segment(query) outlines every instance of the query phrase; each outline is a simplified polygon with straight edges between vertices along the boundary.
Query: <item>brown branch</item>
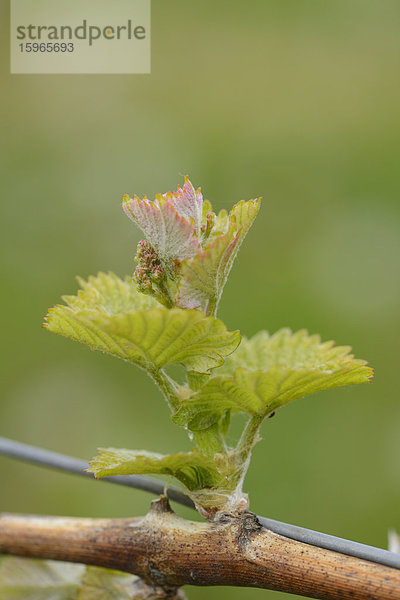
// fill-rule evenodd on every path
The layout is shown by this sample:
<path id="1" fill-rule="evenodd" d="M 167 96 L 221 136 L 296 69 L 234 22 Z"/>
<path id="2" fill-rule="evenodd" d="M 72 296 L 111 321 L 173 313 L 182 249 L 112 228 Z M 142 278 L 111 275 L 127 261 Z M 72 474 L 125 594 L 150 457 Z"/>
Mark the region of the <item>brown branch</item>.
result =
<path id="1" fill-rule="evenodd" d="M 358 600 L 392 600 L 400 598 L 400 571 L 395 569 L 298 542 L 276 534 L 262 527 L 252 513 L 236 515 L 224 514 L 214 523 L 200 523 L 183 520 L 170 510 L 166 498 L 155 502 L 145 518 L 108 520 L 26 516 L 5 514 L 0 517 L 0 552 L 29 557 L 53 559 L 90 564 L 119 570 L 138 575 L 150 583 L 169 589 L 185 585 L 207 586 L 215 585 L 245 586 L 277 590 L 314 598 L 333 600 L 349 599 Z"/>

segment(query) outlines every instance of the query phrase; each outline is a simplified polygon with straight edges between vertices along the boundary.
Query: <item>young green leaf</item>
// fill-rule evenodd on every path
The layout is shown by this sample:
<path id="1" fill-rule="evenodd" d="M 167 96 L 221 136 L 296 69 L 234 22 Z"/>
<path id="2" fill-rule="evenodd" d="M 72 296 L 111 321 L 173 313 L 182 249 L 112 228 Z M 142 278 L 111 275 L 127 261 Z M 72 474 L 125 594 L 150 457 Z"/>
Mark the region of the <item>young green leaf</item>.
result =
<path id="1" fill-rule="evenodd" d="M 243 339 L 242 344 L 235 354 L 228 358 L 219 371 L 223 374 L 211 378 L 200 391 L 181 402 L 180 410 L 172 417 L 175 423 L 187 426 L 192 430 L 206 429 L 220 421 L 227 411 L 244 413 L 264 417 L 284 404 L 307 395 L 335 387 L 365 382 L 369 381 L 373 373 L 372 369 L 366 366 L 365 361 L 354 359 L 348 346 L 334 346 L 334 342 L 321 343 L 320 337 L 316 335 L 310 336 L 303 330 L 293 334 L 287 329 L 282 329 L 272 336 L 264 331 L 259 333 L 249 340 Z"/>
<path id="2" fill-rule="evenodd" d="M 155 307 L 160 307 L 159 303 L 149 296 L 144 295 L 138 292 L 131 278 L 126 276 L 122 281 L 118 276 L 111 272 L 107 273 L 100 272 L 95 276 L 89 276 L 88 281 L 77 276 L 77 280 L 81 288 L 78 292 L 76 296 L 70 295 L 64 295 L 62 298 L 67 305 L 76 312 L 89 310 L 100 311 L 108 315 L 112 315 L 131 312 L 135 310 L 146 310 Z"/>
<path id="3" fill-rule="evenodd" d="M 114 475 L 149 474 L 158 474 L 172 476 L 181 482 L 187 489 L 191 491 L 209 487 L 217 487 L 222 478 L 214 460 L 206 457 L 195 450 L 188 453 L 177 453 L 169 455 L 164 455 L 142 451 L 136 451 L 124 449 L 105 448 L 99 449 L 99 453 L 90 463 L 90 468 L 86 470 L 92 473 L 98 478 Z"/>
<path id="4" fill-rule="evenodd" d="M 75 600 L 129 600 L 142 599 L 143 597 L 140 593 L 135 594 L 136 585 L 140 583 L 140 579 L 136 576 L 118 571 L 98 567 L 86 566 L 81 585 Z"/>
<path id="5" fill-rule="evenodd" d="M 0 599 L 5 600 L 70 600 L 75 597 L 81 585 L 82 578 L 86 569 L 85 565 L 75 565 L 71 563 L 23 558 L 12 556 L 0 556 Z"/>
<path id="6" fill-rule="evenodd" d="M 132 600 L 143 596 L 135 594 L 135 589 L 140 580 L 136 576 L 114 570 L 58 561 L 42 560 L 12 556 L 0 556 L 0 600 Z"/>
<path id="7" fill-rule="evenodd" d="M 179 283 L 177 304 L 187 308 L 210 307 L 212 312 L 216 310 L 233 263 L 239 249 L 258 212 L 260 204 L 260 199 L 247 201 L 242 201 L 235 205 L 228 216 L 226 211 L 221 211 L 217 218 L 207 246 L 193 257 L 183 261 L 181 267 L 181 278 Z"/>
<path id="8" fill-rule="evenodd" d="M 154 300 L 137 292 L 131 282 L 121 280 L 113 274 L 100 273 L 97 277 L 91 277 L 88 282 L 79 280 L 83 289 L 75 296 L 67 296 L 63 298 L 68 306 L 59 305 L 49 310 L 44 326 L 51 331 L 128 361 L 152 373 L 169 364 L 181 364 L 191 371 L 206 373 L 223 363 L 224 358 L 235 350 L 240 340 L 239 332 L 227 332 L 225 325 L 217 319 L 192 310 L 156 308 Z"/>

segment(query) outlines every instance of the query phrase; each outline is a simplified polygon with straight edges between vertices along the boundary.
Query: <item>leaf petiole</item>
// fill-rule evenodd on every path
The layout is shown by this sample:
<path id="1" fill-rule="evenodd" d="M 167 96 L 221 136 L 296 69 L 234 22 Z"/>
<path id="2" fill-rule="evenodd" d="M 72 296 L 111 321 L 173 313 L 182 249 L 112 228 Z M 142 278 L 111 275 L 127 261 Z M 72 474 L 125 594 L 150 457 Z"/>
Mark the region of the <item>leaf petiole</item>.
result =
<path id="1" fill-rule="evenodd" d="M 171 412 L 175 413 L 179 406 L 178 389 L 176 383 L 166 374 L 164 370 L 160 369 L 161 370 L 155 369 L 147 372 L 149 375 L 160 389 L 170 408 Z"/>

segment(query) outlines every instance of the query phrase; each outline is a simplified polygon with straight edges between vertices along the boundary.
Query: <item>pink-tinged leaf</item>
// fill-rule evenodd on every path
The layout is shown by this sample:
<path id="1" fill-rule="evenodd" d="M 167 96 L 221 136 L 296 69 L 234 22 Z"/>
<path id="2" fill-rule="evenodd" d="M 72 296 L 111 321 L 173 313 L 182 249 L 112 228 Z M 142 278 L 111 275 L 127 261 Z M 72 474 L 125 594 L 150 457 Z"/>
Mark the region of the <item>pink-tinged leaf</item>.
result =
<path id="1" fill-rule="evenodd" d="M 189 222 L 193 222 L 194 224 L 196 235 L 200 239 L 202 219 L 203 198 L 200 189 L 195 190 L 187 175 L 184 182 L 183 188 L 178 187 L 177 191 L 172 194 L 170 201 L 179 215 Z"/>
<path id="2" fill-rule="evenodd" d="M 124 195 L 123 204 L 124 212 L 140 227 L 149 242 L 153 246 L 161 260 L 168 263 L 176 259 L 180 261 L 194 256 L 200 249 L 200 244 L 195 234 L 195 229 L 193 223 L 188 221 L 178 214 L 171 202 L 168 200 L 160 204 L 159 200 L 150 201 L 146 198 L 140 199 L 136 196 L 132 199 Z"/>

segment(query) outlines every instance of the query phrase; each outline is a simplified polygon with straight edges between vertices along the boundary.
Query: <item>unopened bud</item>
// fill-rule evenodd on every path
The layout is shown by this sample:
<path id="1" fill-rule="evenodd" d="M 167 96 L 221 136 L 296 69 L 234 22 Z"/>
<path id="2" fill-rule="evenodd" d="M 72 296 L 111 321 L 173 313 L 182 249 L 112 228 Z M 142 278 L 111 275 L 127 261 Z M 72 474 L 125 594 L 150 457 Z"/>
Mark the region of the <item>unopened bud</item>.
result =
<path id="1" fill-rule="evenodd" d="M 141 240 L 137 245 L 137 250 L 136 259 L 138 263 L 141 259 L 142 259 L 147 257 L 149 254 L 154 253 L 154 251 L 152 247 L 147 240 Z"/>
<path id="2" fill-rule="evenodd" d="M 141 268 L 137 268 L 134 273 L 133 277 L 138 286 L 139 290 L 143 293 L 148 293 L 146 294 L 152 293 L 153 289 L 152 288 L 152 283 L 146 272 Z"/>
<path id="3" fill-rule="evenodd" d="M 151 278 L 154 282 L 159 283 L 163 281 L 165 273 L 161 266 L 156 265 L 156 266 L 152 268 L 151 273 Z"/>

